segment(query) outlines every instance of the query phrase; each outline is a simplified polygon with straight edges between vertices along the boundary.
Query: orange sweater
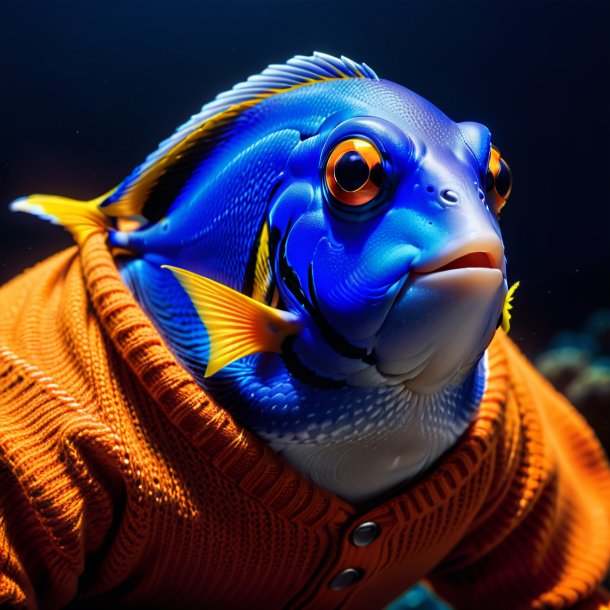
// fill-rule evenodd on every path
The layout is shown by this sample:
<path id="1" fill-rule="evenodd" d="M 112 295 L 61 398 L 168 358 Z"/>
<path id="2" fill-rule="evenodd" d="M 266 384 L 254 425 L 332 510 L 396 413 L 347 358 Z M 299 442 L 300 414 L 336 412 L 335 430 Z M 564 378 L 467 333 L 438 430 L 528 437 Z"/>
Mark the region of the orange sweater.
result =
<path id="1" fill-rule="evenodd" d="M 491 373 L 479 415 L 462 439 L 430 472 L 391 497 L 362 512 L 305 479 L 210 400 L 177 363 L 121 281 L 102 235 L 93 235 L 81 249 L 62 252 L 12 281 L 0 291 L 0 606 L 4 608 L 60 608 L 77 597 L 84 607 L 127 604 L 178 608 L 291 608 L 373 610 L 380 608 L 424 576 L 457 608 L 494 610 L 528 608 L 610 608 L 596 588 L 603 577 L 610 557 L 610 472 L 597 440 L 579 415 L 534 370 L 505 336 L 498 334 L 490 348 Z M 352 537 L 355 527 L 370 520 L 379 526 L 380 536 L 366 546 L 355 546 Z M 357 582 L 337 590 L 328 583 L 346 568 L 354 568 Z"/>

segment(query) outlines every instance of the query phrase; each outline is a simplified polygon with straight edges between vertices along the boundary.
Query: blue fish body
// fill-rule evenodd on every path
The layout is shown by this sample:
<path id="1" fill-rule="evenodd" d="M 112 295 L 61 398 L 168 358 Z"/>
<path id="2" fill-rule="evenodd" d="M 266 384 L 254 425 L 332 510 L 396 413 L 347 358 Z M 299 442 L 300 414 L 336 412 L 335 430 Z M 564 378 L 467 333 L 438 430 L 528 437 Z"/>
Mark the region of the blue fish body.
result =
<path id="1" fill-rule="evenodd" d="M 119 259 L 121 275 L 181 363 L 216 400 L 314 480 L 354 502 L 363 501 L 422 471 L 457 440 L 472 418 L 485 387 L 486 366 L 483 355 L 500 318 L 507 291 L 504 251 L 496 213 L 498 195 L 487 183 L 493 156 L 489 131 L 477 123 L 455 123 L 429 102 L 399 85 L 379 79 L 367 66 L 319 54 L 273 67 L 206 106 L 100 204 L 100 211 L 123 210 L 139 187 L 179 141 L 193 140 L 148 190 L 138 218 L 146 220 L 136 231 L 109 230 L 110 245 L 128 250 L 132 256 Z M 281 352 L 252 353 L 231 362 L 211 376 L 205 376 L 210 357 L 210 334 L 190 296 L 165 265 L 190 271 L 294 315 L 301 329 L 283 342 Z M 228 112 L 201 142 L 197 131 L 210 118 Z M 343 156 L 336 154 L 339 145 L 349 147 Z"/>

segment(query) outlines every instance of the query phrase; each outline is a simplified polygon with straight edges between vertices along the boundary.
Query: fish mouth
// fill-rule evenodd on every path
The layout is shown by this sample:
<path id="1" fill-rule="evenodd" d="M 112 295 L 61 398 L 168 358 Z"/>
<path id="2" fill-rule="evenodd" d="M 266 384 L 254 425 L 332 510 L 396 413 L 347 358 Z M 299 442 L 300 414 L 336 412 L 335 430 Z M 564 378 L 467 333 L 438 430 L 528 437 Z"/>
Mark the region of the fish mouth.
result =
<path id="1" fill-rule="evenodd" d="M 472 252 L 454 259 L 449 262 L 429 271 L 422 271 L 414 272 L 421 274 L 437 273 L 449 270 L 471 268 L 498 268 L 494 264 L 489 253 L 485 252 Z"/>
<path id="2" fill-rule="evenodd" d="M 442 251 L 433 258 L 413 262 L 410 274 L 420 275 L 467 268 L 479 268 L 498 269 L 505 275 L 504 262 L 504 251 L 500 238 L 492 237 L 472 236 L 472 237 L 448 244 Z"/>
<path id="3" fill-rule="evenodd" d="M 427 266 L 425 270 L 421 268 L 411 270 L 401 291 L 401 295 L 415 282 L 419 282 L 428 276 L 434 276 L 434 281 L 444 281 L 445 277 L 448 282 L 450 278 L 459 278 L 466 282 L 496 276 L 504 276 L 503 270 L 494 260 L 489 252 L 478 251 L 476 252 L 470 252 L 452 259 L 448 262 L 437 263 L 436 266 Z"/>
<path id="4" fill-rule="evenodd" d="M 376 370 L 387 382 L 403 384 L 413 390 L 425 393 L 436 391 L 469 367 L 484 350 L 492 337 L 506 292 L 503 249 L 499 241 L 499 247 L 490 240 L 490 244 L 470 243 L 447 249 L 441 255 L 412 267 L 384 323 L 375 351 L 377 357 Z"/>

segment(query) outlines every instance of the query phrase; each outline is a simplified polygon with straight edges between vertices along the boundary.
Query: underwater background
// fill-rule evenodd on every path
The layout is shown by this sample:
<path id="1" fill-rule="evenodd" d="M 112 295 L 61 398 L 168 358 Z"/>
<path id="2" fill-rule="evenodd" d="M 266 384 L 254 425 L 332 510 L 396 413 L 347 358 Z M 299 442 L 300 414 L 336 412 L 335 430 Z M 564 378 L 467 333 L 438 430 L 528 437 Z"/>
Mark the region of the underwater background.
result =
<path id="1" fill-rule="evenodd" d="M 501 221 L 508 262 L 509 284 L 519 279 L 511 336 L 554 383 L 580 407 L 610 449 L 610 122 L 610 100 L 607 93 L 610 70 L 610 4 L 605 0 L 554 1 L 432 0 L 323 0 L 198 0 L 106 2 L 28 0 L 2 4 L 0 24 L 0 285 L 37 261 L 73 243 L 66 232 L 34 218 L 9 212 L 6 205 L 16 197 L 38 192 L 90 199 L 117 184 L 181 123 L 217 94 L 268 65 L 317 50 L 366 62 L 381 76 L 416 91 L 456 121 L 470 120 L 484 123 L 513 171 L 514 189 Z M 395 608 L 430 607 L 418 591 Z"/>
<path id="2" fill-rule="evenodd" d="M 62 229 L 7 210 L 6 204 L 16 197 L 38 191 L 90 199 L 118 183 L 185 119 L 220 92 L 273 62 L 318 50 L 367 62 L 380 76 L 409 87 L 432 102 L 453 119 L 484 122 L 513 171 L 514 189 L 501 221 L 507 250 L 509 281 L 519 280 L 512 337 L 531 355 L 546 345 L 554 331 L 579 327 L 594 308 L 610 306 L 610 105 L 606 91 L 610 70 L 610 4 L 604 0 L 556 1 L 416 0 L 397 1 L 329 0 L 198 0 L 103 2 L 27 0 L 3 5 L 0 20 L 0 284 L 25 267 L 72 242 Z"/>

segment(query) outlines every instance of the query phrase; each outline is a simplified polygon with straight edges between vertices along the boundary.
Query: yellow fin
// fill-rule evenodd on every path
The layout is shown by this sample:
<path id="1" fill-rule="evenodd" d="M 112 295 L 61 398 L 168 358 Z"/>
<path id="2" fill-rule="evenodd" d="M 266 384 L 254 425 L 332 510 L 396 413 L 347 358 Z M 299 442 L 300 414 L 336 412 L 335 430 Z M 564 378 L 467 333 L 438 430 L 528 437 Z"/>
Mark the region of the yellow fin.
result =
<path id="1" fill-rule="evenodd" d="M 210 341 L 210 354 L 205 376 L 209 377 L 236 360 L 251 354 L 263 352 L 280 352 L 282 343 L 289 335 L 297 333 L 300 329 L 298 317 L 288 312 L 272 308 L 215 281 L 186 270 L 167 265 L 161 267 L 171 270 L 186 291 L 206 328 Z"/>
<path id="2" fill-rule="evenodd" d="M 99 204 L 112 194 L 113 190 L 97 198 L 87 201 L 76 200 L 60 196 L 37 194 L 15 200 L 10 205 L 10 210 L 25 212 L 63 226 L 70 231 L 79 246 L 94 232 L 106 232 L 108 225 L 108 218 L 99 208 Z"/>
<path id="3" fill-rule="evenodd" d="M 520 285 L 519 280 L 512 285 L 508 291 L 504 304 L 502 314 L 502 320 L 501 327 L 507 334 L 510 329 L 510 322 L 512 315 L 510 311 L 513 307 L 512 302 L 514 298 L 514 295 L 517 289 Z"/>
<path id="4" fill-rule="evenodd" d="M 272 278 L 272 272 L 270 260 L 269 237 L 269 228 L 266 221 L 260 235 L 254 273 L 254 282 L 252 296 L 256 301 L 266 303 Z"/>

